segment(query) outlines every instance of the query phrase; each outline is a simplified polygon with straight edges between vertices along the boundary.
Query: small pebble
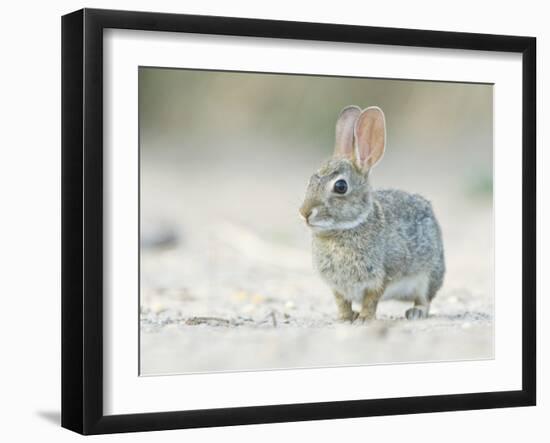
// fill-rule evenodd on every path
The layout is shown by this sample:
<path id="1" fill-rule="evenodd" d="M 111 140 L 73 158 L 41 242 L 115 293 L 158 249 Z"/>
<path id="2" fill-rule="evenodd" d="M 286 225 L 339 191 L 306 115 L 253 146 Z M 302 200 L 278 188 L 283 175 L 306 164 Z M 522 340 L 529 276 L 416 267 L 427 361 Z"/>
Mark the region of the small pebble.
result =
<path id="1" fill-rule="evenodd" d="M 150 306 L 151 311 L 158 314 L 166 309 L 166 307 L 163 303 L 157 302 L 153 302 Z"/>
<path id="2" fill-rule="evenodd" d="M 295 307 L 296 307 L 294 302 L 290 300 L 288 300 L 285 304 L 285 308 L 288 309 L 295 309 Z"/>

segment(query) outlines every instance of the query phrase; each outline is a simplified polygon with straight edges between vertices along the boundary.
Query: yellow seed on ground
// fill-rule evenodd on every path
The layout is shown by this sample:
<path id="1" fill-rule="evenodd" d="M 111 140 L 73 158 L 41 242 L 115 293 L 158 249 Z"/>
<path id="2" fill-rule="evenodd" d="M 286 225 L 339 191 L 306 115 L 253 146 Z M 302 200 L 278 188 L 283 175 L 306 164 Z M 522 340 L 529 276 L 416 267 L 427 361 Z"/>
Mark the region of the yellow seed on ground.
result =
<path id="1" fill-rule="evenodd" d="M 254 295 L 252 298 L 252 302 L 256 304 L 257 304 L 261 303 L 265 301 L 265 297 L 260 294 L 256 293 L 258 294 L 254 294 Z"/>
<path id="2" fill-rule="evenodd" d="M 247 292 L 243 291 L 239 291 L 232 294 L 232 298 L 239 301 L 243 301 L 248 299 L 248 295 Z"/>

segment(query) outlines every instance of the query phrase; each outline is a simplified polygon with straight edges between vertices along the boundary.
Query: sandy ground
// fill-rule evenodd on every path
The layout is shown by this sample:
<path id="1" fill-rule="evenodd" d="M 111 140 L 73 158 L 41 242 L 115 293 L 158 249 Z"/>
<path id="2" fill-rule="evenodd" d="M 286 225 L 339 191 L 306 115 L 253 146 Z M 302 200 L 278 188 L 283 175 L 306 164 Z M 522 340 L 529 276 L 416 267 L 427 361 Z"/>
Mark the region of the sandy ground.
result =
<path id="1" fill-rule="evenodd" d="M 465 197 L 459 186 L 450 179 L 444 186 L 433 187 L 433 177 L 388 169 L 381 180 L 405 185 L 413 179 L 417 189 L 432 200 L 443 229 L 448 269 L 444 286 L 435 299 L 428 319 L 411 322 L 403 318 L 409 304 L 392 300 L 380 302 L 377 320 L 370 323 L 343 324 L 336 321 L 336 307 L 329 288 L 324 285 L 311 266 L 310 234 L 298 219 L 296 211 L 305 185 L 303 169 L 289 170 L 286 179 L 275 187 L 267 180 L 256 180 L 245 171 L 236 174 L 233 168 L 211 171 L 217 182 L 190 165 L 184 173 L 180 169 L 146 163 L 149 167 L 142 170 L 141 341 L 141 375 L 221 371 L 479 359 L 493 358 L 492 213 L 490 199 L 481 202 Z"/>

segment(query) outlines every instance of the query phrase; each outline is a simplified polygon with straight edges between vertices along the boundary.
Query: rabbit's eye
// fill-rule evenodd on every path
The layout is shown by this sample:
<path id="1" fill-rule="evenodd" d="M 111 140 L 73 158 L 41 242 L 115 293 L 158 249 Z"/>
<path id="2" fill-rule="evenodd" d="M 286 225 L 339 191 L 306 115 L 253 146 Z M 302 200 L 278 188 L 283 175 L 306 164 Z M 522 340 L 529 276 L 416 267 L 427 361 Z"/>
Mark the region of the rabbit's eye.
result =
<path id="1" fill-rule="evenodd" d="M 338 179 L 334 184 L 333 188 L 334 192 L 338 193 L 339 194 L 344 194 L 346 193 L 348 189 L 348 185 L 346 181 L 342 179 Z"/>

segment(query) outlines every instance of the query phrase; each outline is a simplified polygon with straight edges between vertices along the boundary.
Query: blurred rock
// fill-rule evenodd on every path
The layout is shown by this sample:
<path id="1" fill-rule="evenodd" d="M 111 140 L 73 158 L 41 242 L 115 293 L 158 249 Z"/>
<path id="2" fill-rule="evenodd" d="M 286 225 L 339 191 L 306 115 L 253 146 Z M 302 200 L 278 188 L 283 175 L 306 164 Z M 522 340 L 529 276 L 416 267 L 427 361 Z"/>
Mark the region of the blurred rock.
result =
<path id="1" fill-rule="evenodd" d="M 155 249 L 175 247 L 180 240 L 177 232 L 174 226 L 172 226 L 166 223 L 157 223 L 143 222 L 141 228 L 141 247 L 145 249 Z"/>

